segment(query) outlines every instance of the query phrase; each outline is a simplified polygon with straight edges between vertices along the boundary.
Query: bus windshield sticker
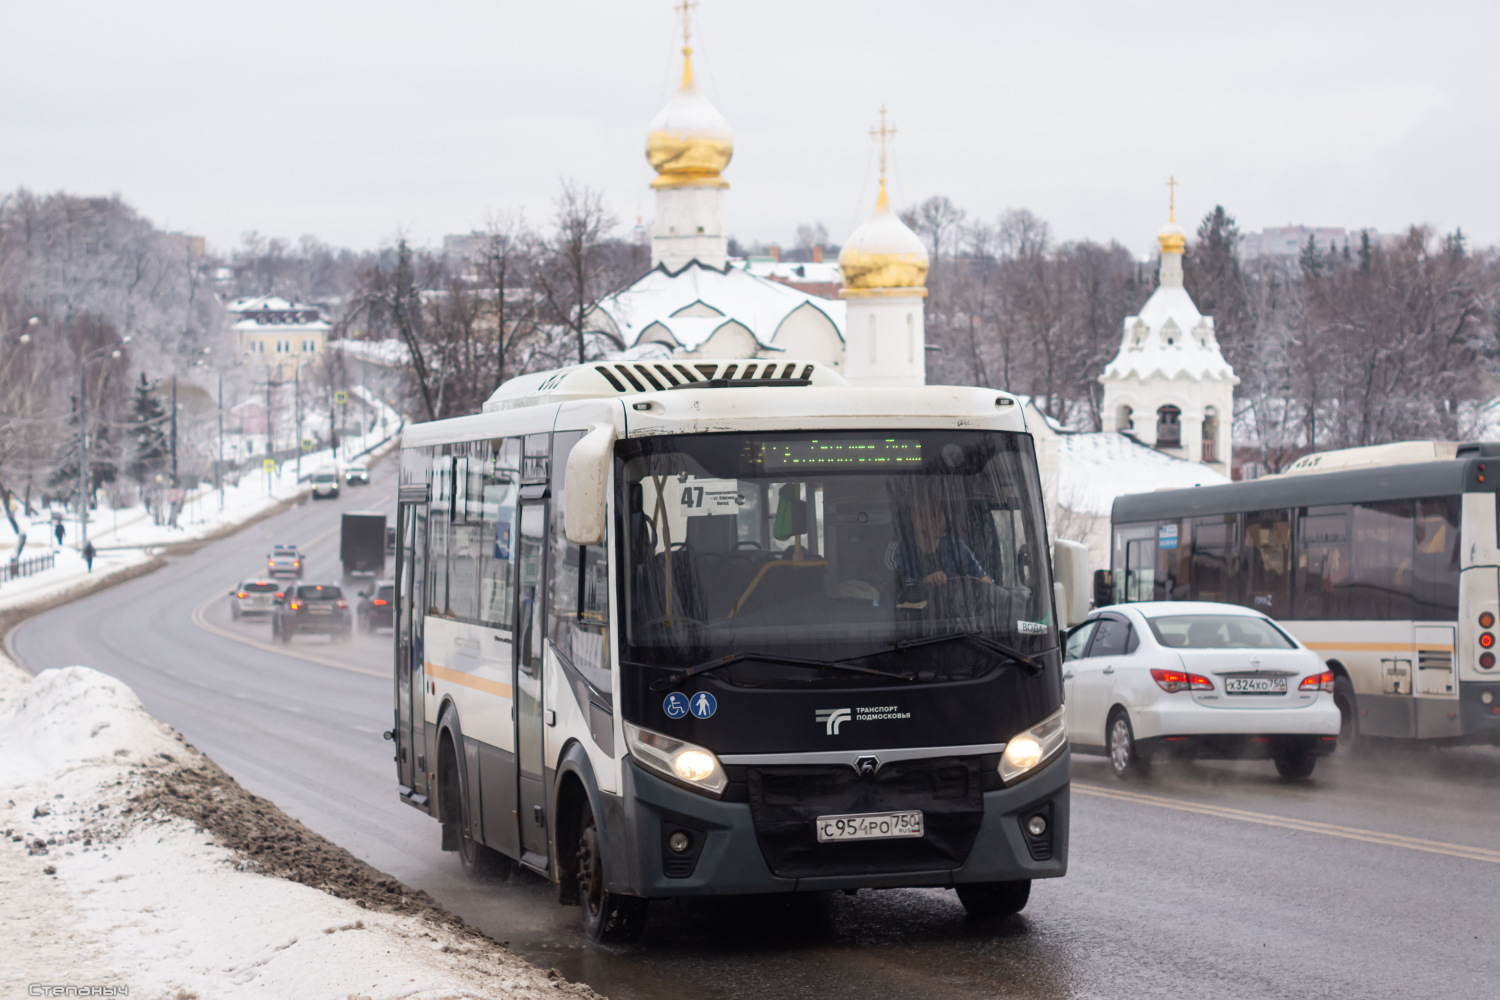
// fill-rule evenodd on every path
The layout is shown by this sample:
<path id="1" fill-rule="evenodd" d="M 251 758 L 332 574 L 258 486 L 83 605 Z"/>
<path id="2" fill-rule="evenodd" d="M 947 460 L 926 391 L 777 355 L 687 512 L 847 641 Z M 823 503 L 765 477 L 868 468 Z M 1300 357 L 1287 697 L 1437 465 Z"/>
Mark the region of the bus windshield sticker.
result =
<path id="1" fill-rule="evenodd" d="M 683 693 L 673 691 L 666 696 L 663 703 L 663 711 L 670 719 L 680 719 L 687 715 L 689 710 L 688 699 Z"/>
<path id="2" fill-rule="evenodd" d="M 700 691 L 692 696 L 690 700 L 691 711 L 695 718 L 705 720 L 713 716 L 716 710 L 716 700 L 713 695 Z"/>
<path id="3" fill-rule="evenodd" d="M 1018 620 L 1016 623 L 1016 629 L 1019 634 L 1045 634 L 1047 630 L 1047 624 L 1040 622 Z"/>
<path id="4" fill-rule="evenodd" d="M 1161 526 L 1158 530 L 1158 548 L 1163 549 L 1175 549 L 1178 545 L 1178 525 L 1174 523 Z"/>
<path id="5" fill-rule="evenodd" d="M 680 490 L 679 501 L 680 510 L 684 516 L 700 516 L 733 514 L 746 502 L 736 480 L 696 478 L 681 482 L 674 488 Z"/>

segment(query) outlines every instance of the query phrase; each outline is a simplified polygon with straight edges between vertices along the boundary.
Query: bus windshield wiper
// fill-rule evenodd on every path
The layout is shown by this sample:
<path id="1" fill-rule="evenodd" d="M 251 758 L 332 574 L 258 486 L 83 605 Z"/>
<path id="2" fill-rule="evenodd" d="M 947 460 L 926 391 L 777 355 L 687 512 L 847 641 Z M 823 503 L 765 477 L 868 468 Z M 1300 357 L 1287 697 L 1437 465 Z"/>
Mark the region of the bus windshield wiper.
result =
<path id="1" fill-rule="evenodd" d="M 649 687 L 653 691 L 679 687 L 693 677 L 747 660 L 762 660 L 773 663 L 823 670 L 835 670 L 910 682 L 917 679 L 914 673 L 898 673 L 860 666 L 841 660 L 828 660 L 805 658 L 773 653 L 749 652 L 737 652 L 701 663 L 653 682 Z M 649 664 L 630 663 L 634 666 L 649 666 Z M 864 657 L 851 657 L 847 659 L 861 659 Z"/>
<path id="2" fill-rule="evenodd" d="M 884 654 L 903 651 L 955 640 L 966 640 L 988 651 L 1017 663 L 1033 675 L 1040 674 L 1044 668 L 1043 664 L 1031 656 L 1024 654 L 977 631 L 963 631 L 898 641 L 887 647 L 849 659 L 863 659 Z"/>

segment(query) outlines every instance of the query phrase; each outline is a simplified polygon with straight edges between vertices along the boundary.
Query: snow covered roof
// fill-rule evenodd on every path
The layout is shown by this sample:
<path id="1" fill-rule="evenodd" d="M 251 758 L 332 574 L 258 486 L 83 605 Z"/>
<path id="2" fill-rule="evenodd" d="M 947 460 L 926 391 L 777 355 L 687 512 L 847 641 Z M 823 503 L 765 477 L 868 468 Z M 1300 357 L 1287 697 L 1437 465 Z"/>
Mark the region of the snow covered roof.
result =
<path id="1" fill-rule="evenodd" d="M 320 307 L 314 304 L 299 303 L 275 296 L 239 298 L 226 306 L 229 312 L 237 314 L 246 312 L 277 311 L 305 311 L 320 312 Z"/>
<path id="2" fill-rule="evenodd" d="M 750 258 L 732 265 L 744 270 L 757 277 L 772 278 L 799 283 L 842 284 L 842 276 L 836 260 L 826 260 L 819 262 L 780 261 L 767 258 Z"/>
<path id="3" fill-rule="evenodd" d="M 1207 466 L 1177 458 L 1141 444 L 1126 435 L 1110 432 L 1090 432 L 1060 435 L 1056 442 L 1058 477 L 1056 502 L 1061 506 L 1077 512 L 1109 517 L 1116 497 L 1128 494 L 1226 483 L 1231 480 Z"/>
<path id="4" fill-rule="evenodd" d="M 782 321 L 797 308 L 809 303 L 827 316 L 842 338 L 845 321 L 845 303 L 824 299 L 736 267 L 721 271 L 692 261 L 674 274 L 659 266 L 629 287 L 601 302 L 598 310 L 613 324 L 626 347 L 634 347 L 644 331 L 655 322 L 666 324 L 674 336 L 696 338 L 693 343 L 702 343 L 713 331 L 684 326 L 678 331 L 681 320 L 695 318 L 733 319 L 745 327 L 759 344 L 769 345 Z"/>
<path id="5" fill-rule="evenodd" d="M 1139 316 L 1126 317 L 1120 351 L 1105 369 L 1100 381 L 1114 380 L 1132 377 L 1143 380 L 1154 377 L 1169 379 L 1183 377 L 1198 381 L 1237 381 L 1232 369 L 1221 353 L 1214 334 L 1213 319 L 1202 315 L 1182 285 L 1181 253 L 1162 253 L 1161 283 L 1143 307 Z"/>

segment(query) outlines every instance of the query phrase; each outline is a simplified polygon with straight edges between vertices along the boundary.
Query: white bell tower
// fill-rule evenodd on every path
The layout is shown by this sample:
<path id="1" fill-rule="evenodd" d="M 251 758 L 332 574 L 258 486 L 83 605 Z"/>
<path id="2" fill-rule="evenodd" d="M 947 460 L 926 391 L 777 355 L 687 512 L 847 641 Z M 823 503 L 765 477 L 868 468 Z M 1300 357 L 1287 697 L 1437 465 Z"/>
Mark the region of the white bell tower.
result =
<path id="1" fill-rule="evenodd" d="M 1099 378 L 1103 386 L 1103 430 L 1130 433 L 1143 444 L 1187 460 L 1202 463 L 1228 476 L 1231 464 L 1233 391 L 1239 380 L 1221 352 L 1214 334 L 1214 320 L 1201 314 L 1184 287 L 1182 266 L 1187 234 L 1175 221 L 1175 177 L 1167 181 L 1171 193 L 1168 223 L 1157 234 L 1160 248 L 1159 286 L 1137 315 L 1125 318 L 1121 349 Z"/>

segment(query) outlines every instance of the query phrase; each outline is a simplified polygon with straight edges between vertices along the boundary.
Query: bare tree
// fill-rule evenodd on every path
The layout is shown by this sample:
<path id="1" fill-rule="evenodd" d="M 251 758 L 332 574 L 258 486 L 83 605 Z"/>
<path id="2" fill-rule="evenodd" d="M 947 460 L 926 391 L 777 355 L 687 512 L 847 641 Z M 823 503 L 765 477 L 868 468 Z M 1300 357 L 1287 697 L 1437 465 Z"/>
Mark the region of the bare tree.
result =
<path id="1" fill-rule="evenodd" d="M 589 321 L 600 301 L 620 286 L 622 277 L 608 250 L 611 235 L 618 221 L 604 206 L 601 193 L 565 180 L 554 203 L 553 232 L 543 243 L 535 279 L 537 288 L 546 303 L 549 320 L 565 328 L 576 342 L 576 361 L 581 364 L 588 360 L 588 340 L 590 335 L 601 336 L 601 332 L 590 328 Z"/>

